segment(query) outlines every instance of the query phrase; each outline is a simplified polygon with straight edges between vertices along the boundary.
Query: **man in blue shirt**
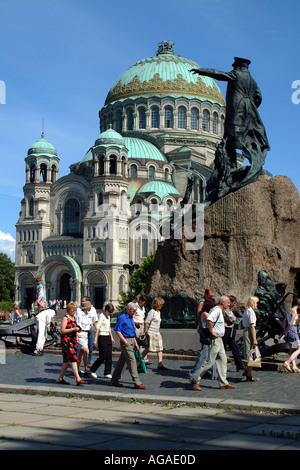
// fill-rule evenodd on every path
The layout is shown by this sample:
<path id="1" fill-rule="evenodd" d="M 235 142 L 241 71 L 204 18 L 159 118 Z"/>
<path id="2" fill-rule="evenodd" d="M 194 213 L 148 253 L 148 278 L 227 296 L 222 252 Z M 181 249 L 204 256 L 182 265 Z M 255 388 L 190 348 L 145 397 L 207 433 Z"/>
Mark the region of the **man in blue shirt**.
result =
<path id="1" fill-rule="evenodd" d="M 143 389 L 147 387 L 139 379 L 136 360 L 134 354 L 134 348 L 138 350 L 139 347 L 136 341 L 136 335 L 134 323 L 132 318 L 136 310 L 136 304 L 132 302 L 127 305 L 126 311 L 118 317 L 116 325 L 114 329 L 120 341 L 121 353 L 113 374 L 110 385 L 117 387 L 122 387 L 119 381 L 127 366 L 134 382 L 134 387 L 138 389 Z"/>

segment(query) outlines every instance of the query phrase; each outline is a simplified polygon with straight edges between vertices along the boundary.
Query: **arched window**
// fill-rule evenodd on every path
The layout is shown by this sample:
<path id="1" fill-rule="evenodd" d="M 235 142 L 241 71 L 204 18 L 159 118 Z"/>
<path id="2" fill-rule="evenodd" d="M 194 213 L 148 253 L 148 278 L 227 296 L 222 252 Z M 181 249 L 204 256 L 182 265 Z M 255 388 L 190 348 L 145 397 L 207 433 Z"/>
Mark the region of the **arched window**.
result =
<path id="1" fill-rule="evenodd" d="M 31 164 L 33 165 L 30 165 L 30 183 L 34 182 L 35 180 L 35 168 L 36 170 L 35 164 Z"/>
<path id="2" fill-rule="evenodd" d="M 220 125 L 220 133 L 222 137 L 224 133 L 224 120 L 225 122 L 224 116 L 221 116 Z"/>
<path id="3" fill-rule="evenodd" d="M 119 133 L 123 132 L 122 131 L 122 125 L 123 121 L 122 116 L 122 111 L 120 110 L 118 110 L 116 114 L 116 131 Z"/>
<path id="4" fill-rule="evenodd" d="M 141 253 L 142 258 L 146 258 L 148 254 L 148 238 L 144 236 L 142 236 L 141 243 L 142 244 L 141 249 L 142 252 Z"/>
<path id="5" fill-rule="evenodd" d="M 165 169 L 164 177 L 165 181 L 169 181 L 170 177 L 170 172 L 168 168 Z"/>
<path id="6" fill-rule="evenodd" d="M 34 216 L 34 203 L 33 198 L 30 198 L 29 203 L 29 216 Z"/>
<path id="7" fill-rule="evenodd" d="M 103 196 L 103 192 L 101 191 L 99 191 L 98 196 L 98 206 L 102 206 L 103 204 L 103 200 L 104 200 Z"/>
<path id="8" fill-rule="evenodd" d="M 95 259 L 96 263 L 98 261 L 104 261 L 104 252 L 102 247 L 98 247 L 97 249 L 96 247 L 95 254 Z"/>
<path id="9" fill-rule="evenodd" d="M 178 128 L 185 129 L 186 127 L 186 108 L 184 106 L 180 106 L 178 109 Z"/>
<path id="10" fill-rule="evenodd" d="M 155 198 L 151 199 L 150 204 L 150 211 L 154 212 L 158 212 L 159 208 L 158 206 L 158 202 L 157 199 L 153 199 Z"/>
<path id="11" fill-rule="evenodd" d="M 166 201 L 167 209 L 170 210 L 173 205 L 173 201 L 171 199 L 167 199 Z"/>
<path id="12" fill-rule="evenodd" d="M 203 112 L 202 123 L 202 130 L 205 131 L 209 131 L 209 123 L 210 115 L 208 110 L 204 110 Z"/>
<path id="13" fill-rule="evenodd" d="M 155 168 L 152 164 L 149 168 L 149 171 L 148 176 L 149 174 L 149 179 L 154 179 L 155 177 Z"/>
<path id="14" fill-rule="evenodd" d="M 41 164 L 40 167 L 40 182 L 47 182 L 47 165 L 45 164 Z"/>
<path id="15" fill-rule="evenodd" d="M 121 193 L 120 202 L 120 212 L 125 214 L 127 211 L 127 194 L 125 190 L 124 189 Z"/>
<path id="16" fill-rule="evenodd" d="M 173 110 L 171 106 L 167 106 L 165 109 L 165 128 L 173 128 Z"/>
<path id="17" fill-rule="evenodd" d="M 110 157 L 109 168 L 109 174 L 112 175 L 116 175 L 117 173 L 117 159 L 115 155 L 111 155 Z"/>
<path id="18" fill-rule="evenodd" d="M 113 117 L 111 111 L 108 116 L 109 129 L 110 128 L 112 128 Z"/>
<path id="19" fill-rule="evenodd" d="M 153 106 L 151 109 L 151 127 L 154 128 L 159 128 L 159 108 L 157 106 Z"/>
<path id="20" fill-rule="evenodd" d="M 134 180 L 138 179 L 137 178 L 137 165 L 133 164 L 130 167 L 130 178 Z"/>
<path id="21" fill-rule="evenodd" d="M 213 129 L 213 133 L 216 134 L 218 133 L 218 115 L 215 111 L 213 114 L 213 120 L 212 125 Z"/>
<path id="22" fill-rule="evenodd" d="M 64 209 L 64 234 L 77 234 L 79 233 L 80 221 L 80 209 L 78 200 L 74 198 L 70 198 L 66 203 Z"/>
<path id="23" fill-rule="evenodd" d="M 30 250 L 28 250 L 26 254 L 26 263 L 34 264 L 34 259 L 33 252 Z"/>
<path id="24" fill-rule="evenodd" d="M 54 165 L 52 165 L 51 170 L 51 181 L 53 184 L 56 180 L 56 166 Z"/>
<path id="25" fill-rule="evenodd" d="M 103 156 L 101 155 L 99 155 L 98 160 L 98 175 L 101 176 L 104 174 L 104 163 Z"/>
<path id="26" fill-rule="evenodd" d="M 199 128 L 199 113 L 198 109 L 194 107 L 191 111 L 191 129 L 194 130 L 198 130 Z"/>
<path id="27" fill-rule="evenodd" d="M 134 119 L 133 118 L 133 112 L 132 108 L 129 108 L 127 111 L 127 130 L 133 130 Z"/>
<path id="28" fill-rule="evenodd" d="M 122 274 L 119 279 L 119 293 L 120 293 L 124 292 L 125 288 L 125 282 L 124 277 Z"/>
<path id="29" fill-rule="evenodd" d="M 107 129 L 107 116 L 104 116 L 103 119 L 103 131 L 106 131 Z"/>
<path id="30" fill-rule="evenodd" d="M 139 129 L 145 129 L 146 127 L 146 111 L 145 107 L 140 107 L 139 110 Z"/>
<path id="31" fill-rule="evenodd" d="M 122 176 L 124 177 L 128 176 L 126 174 L 126 170 L 127 166 L 126 159 L 125 157 L 122 157 Z"/>

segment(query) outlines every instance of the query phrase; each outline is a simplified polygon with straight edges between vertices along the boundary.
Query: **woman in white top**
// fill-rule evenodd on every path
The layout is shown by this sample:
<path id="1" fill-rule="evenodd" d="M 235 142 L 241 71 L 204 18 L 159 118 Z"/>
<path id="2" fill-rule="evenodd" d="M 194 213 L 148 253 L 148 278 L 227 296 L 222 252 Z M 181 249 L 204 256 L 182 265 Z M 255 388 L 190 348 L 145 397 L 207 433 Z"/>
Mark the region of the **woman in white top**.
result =
<path id="1" fill-rule="evenodd" d="M 250 297 L 247 303 L 247 307 L 243 314 L 243 325 L 244 329 L 243 334 L 244 356 L 247 361 L 251 348 L 258 345 L 256 335 L 256 319 L 257 321 L 256 315 L 254 311 L 257 307 L 259 301 L 258 297 Z M 243 374 L 246 378 L 247 381 L 256 381 L 260 380 L 252 377 L 252 367 L 247 367 Z"/>
<path id="2" fill-rule="evenodd" d="M 168 370 L 162 363 L 163 357 L 163 344 L 162 337 L 160 333 L 161 315 L 160 310 L 165 303 L 163 299 L 159 298 L 154 298 L 153 303 L 152 301 L 151 309 L 148 313 L 145 323 L 144 331 L 149 335 L 149 346 L 141 353 L 144 358 L 149 352 L 157 352 L 158 364 L 157 369 L 162 370 Z"/>
<path id="3" fill-rule="evenodd" d="M 293 298 L 292 307 L 287 314 L 284 321 L 284 329 L 285 331 L 284 336 L 289 345 L 291 357 L 282 365 L 290 372 L 300 373 L 300 370 L 297 368 L 295 360 L 300 353 L 300 341 L 298 333 L 299 316 L 300 306 L 300 299 Z M 292 370 L 290 366 L 292 362 Z"/>
<path id="4" fill-rule="evenodd" d="M 110 318 L 114 311 L 114 307 L 112 304 L 108 304 L 105 306 L 104 313 L 100 314 L 96 332 L 94 340 L 94 347 L 98 341 L 99 356 L 89 369 L 91 374 L 95 378 L 97 378 L 96 371 L 101 365 L 105 361 L 104 372 L 104 378 L 112 378 L 111 372 L 112 368 L 112 346 L 115 342 L 112 335 L 111 330 Z"/>

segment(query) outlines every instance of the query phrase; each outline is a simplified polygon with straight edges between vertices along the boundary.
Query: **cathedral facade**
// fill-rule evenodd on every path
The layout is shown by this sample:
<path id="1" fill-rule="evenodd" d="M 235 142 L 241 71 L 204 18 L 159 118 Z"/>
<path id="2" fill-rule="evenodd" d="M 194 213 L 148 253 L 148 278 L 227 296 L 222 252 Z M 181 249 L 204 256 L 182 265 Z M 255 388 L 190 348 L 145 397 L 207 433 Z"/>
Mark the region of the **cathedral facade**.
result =
<path id="1" fill-rule="evenodd" d="M 125 71 L 110 89 L 103 107 L 99 112 L 100 134 L 84 156 L 77 162 L 70 165 L 70 174 L 59 177 L 59 157 L 55 148 L 43 135 L 30 148 L 25 159 L 26 177 L 20 215 L 16 226 L 15 299 L 22 308 L 35 300 L 35 278 L 42 278 L 47 301 L 55 299 L 79 302 L 82 296 L 89 296 L 96 308 L 101 309 L 106 301 L 117 305 L 121 291 L 128 291 L 131 264 L 139 265 L 147 255 L 155 251 L 161 238 L 159 228 L 164 216 L 184 198 L 190 166 L 195 170 L 190 202 L 201 203 L 205 197 L 205 182 L 212 174 L 216 144 L 222 140 L 225 116 L 225 102 L 221 91 L 213 79 L 193 75 L 189 70 L 200 67 L 196 62 L 175 55 L 172 42 L 161 42 L 155 56 L 139 61 Z"/>

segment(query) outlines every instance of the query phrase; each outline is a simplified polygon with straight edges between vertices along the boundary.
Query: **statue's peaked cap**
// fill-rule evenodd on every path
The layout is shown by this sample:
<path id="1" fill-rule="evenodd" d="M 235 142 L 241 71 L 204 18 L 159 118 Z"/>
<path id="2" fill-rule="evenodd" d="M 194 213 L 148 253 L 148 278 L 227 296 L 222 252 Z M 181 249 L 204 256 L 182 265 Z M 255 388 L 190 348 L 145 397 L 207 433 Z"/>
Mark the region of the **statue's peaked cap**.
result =
<path id="1" fill-rule="evenodd" d="M 238 65 L 244 63 L 248 65 L 252 62 L 248 59 L 238 57 L 234 57 L 234 61 L 233 66 L 236 65 Z"/>

